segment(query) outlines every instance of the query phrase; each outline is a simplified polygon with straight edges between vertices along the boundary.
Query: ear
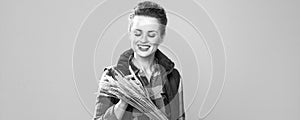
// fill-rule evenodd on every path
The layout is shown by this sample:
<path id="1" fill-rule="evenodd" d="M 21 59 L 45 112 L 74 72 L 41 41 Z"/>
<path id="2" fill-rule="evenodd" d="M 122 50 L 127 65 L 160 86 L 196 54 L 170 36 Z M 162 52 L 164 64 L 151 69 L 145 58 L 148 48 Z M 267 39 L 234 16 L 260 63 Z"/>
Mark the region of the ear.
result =
<path id="1" fill-rule="evenodd" d="M 132 25 L 133 21 L 132 22 L 133 16 L 133 14 L 130 14 L 128 18 L 128 32 L 132 31 L 131 30 Z"/>
<path id="2" fill-rule="evenodd" d="M 161 37 L 161 44 L 163 42 L 166 34 L 166 26 L 161 24 L 159 25 L 161 25 L 160 28 L 160 33 L 159 33 Z"/>
<path id="3" fill-rule="evenodd" d="M 132 25 L 132 21 L 130 20 L 129 19 L 128 28 L 128 32 L 132 31 L 131 30 Z"/>
<path id="4" fill-rule="evenodd" d="M 127 33 L 129 40 L 129 41 L 133 40 L 133 36 L 131 34 L 129 30 Z"/>
<path id="5" fill-rule="evenodd" d="M 159 42 L 159 44 L 163 43 L 164 39 L 164 36 L 161 36 Z"/>
<path id="6" fill-rule="evenodd" d="M 165 33 L 160 35 L 161 36 L 160 40 L 160 44 L 163 42 L 166 34 Z"/>

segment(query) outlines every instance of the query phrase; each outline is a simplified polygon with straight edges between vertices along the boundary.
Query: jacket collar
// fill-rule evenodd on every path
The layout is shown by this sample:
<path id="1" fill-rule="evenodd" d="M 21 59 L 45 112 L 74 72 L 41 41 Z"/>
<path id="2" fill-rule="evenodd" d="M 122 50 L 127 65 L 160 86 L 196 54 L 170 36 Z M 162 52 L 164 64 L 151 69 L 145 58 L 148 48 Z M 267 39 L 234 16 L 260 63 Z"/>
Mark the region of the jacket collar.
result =
<path id="1" fill-rule="evenodd" d="M 133 56 L 134 52 L 132 49 L 128 49 L 130 50 L 127 50 L 121 54 L 117 63 L 117 64 L 116 68 L 121 71 L 124 75 L 129 75 L 130 73 L 129 68 L 129 64 L 136 73 L 138 69 L 132 64 L 131 60 Z M 165 69 L 167 73 L 169 73 L 173 70 L 174 66 L 174 62 L 173 62 L 165 55 L 158 49 L 157 50 L 155 53 L 155 59 L 156 59 L 158 64 L 162 65 Z"/>

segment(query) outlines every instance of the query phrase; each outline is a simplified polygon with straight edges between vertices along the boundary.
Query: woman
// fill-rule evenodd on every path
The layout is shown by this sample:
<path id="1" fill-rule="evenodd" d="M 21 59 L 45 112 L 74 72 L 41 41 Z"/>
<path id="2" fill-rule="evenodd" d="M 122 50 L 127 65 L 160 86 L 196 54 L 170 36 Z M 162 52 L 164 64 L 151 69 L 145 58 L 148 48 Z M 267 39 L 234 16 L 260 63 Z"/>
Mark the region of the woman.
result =
<path id="1" fill-rule="evenodd" d="M 148 90 L 150 97 L 154 104 L 171 120 L 181 120 L 185 119 L 182 89 L 180 75 L 177 69 L 174 68 L 174 63 L 157 48 L 163 41 L 164 36 L 167 23 L 167 19 L 165 11 L 161 6 L 156 3 L 148 1 L 138 3 L 129 18 L 129 34 L 131 42 L 131 49 L 128 50 L 121 54 L 117 64 L 114 68 L 120 71 L 127 76 L 131 81 L 130 77 L 133 74 L 137 75 L 142 86 Z M 97 98 L 94 116 L 94 120 L 121 120 L 148 120 L 148 117 L 121 99 L 98 95 Z M 110 76 L 110 68 L 106 68 L 100 80 L 104 80 L 108 76 Z"/>

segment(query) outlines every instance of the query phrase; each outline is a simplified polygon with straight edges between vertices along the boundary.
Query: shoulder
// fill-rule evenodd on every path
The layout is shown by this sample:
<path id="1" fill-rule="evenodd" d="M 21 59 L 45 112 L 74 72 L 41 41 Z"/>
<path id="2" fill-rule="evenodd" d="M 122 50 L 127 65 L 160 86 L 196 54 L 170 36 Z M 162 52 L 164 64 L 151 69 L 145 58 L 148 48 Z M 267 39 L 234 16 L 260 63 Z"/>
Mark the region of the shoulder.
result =
<path id="1" fill-rule="evenodd" d="M 173 91 L 177 91 L 181 82 L 181 76 L 179 72 L 176 68 L 172 68 L 174 69 L 169 73 L 167 77 L 168 77 L 168 81 L 170 85 L 173 90 Z"/>
<path id="2" fill-rule="evenodd" d="M 172 68 L 174 69 L 168 74 L 168 77 L 169 81 L 179 83 L 180 81 L 181 76 L 179 72 L 176 68 Z"/>
<path id="3" fill-rule="evenodd" d="M 175 79 L 180 79 L 181 76 L 179 72 L 176 68 L 172 68 L 174 69 L 167 75 L 174 78 L 174 79 L 177 78 Z"/>

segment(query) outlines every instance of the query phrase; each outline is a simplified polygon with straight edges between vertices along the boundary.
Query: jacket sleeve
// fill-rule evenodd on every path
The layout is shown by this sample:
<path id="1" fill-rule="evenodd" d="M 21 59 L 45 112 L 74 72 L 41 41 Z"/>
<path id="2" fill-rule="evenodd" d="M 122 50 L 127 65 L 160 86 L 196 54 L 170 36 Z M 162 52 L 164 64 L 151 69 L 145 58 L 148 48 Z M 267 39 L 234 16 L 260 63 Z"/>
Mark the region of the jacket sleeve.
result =
<path id="1" fill-rule="evenodd" d="M 179 111 L 178 120 L 185 120 L 185 114 L 184 105 L 183 92 L 183 88 L 182 79 L 180 79 L 180 82 L 177 96 L 176 96 L 178 100 L 179 105 L 178 106 L 179 110 L 178 108 Z"/>
<path id="2" fill-rule="evenodd" d="M 98 94 L 97 94 L 96 100 L 95 109 L 93 117 L 93 120 L 118 120 L 114 112 L 114 108 L 115 104 L 119 99 L 102 95 Z M 105 80 L 108 75 L 108 70 L 105 70 L 100 79 L 100 81 L 103 80 Z M 100 88 L 101 86 L 99 81 L 99 83 L 98 92 L 99 93 Z"/>
<path id="3" fill-rule="evenodd" d="M 184 99 L 183 101 L 183 85 L 181 77 L 179 73 L 176 69 L 174 69 L 172 75 L 174 79 L 172 79 L 170 80 L 170 84 L 172 92 L 172 96 L 170 98 L 170 102 L 169 102 L 171 114 L 171 120 L 185 120 Z"/>

